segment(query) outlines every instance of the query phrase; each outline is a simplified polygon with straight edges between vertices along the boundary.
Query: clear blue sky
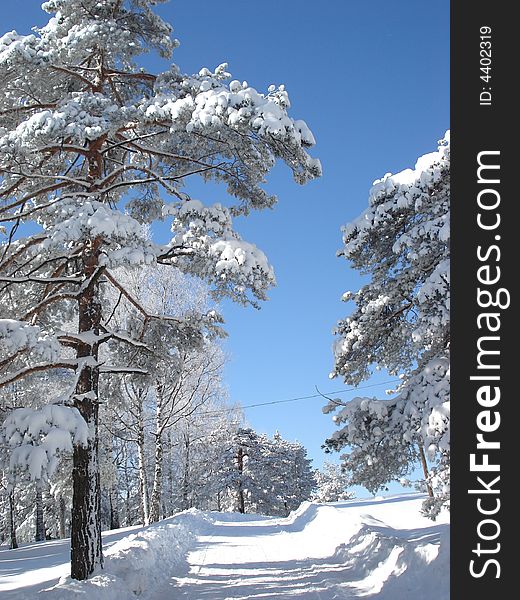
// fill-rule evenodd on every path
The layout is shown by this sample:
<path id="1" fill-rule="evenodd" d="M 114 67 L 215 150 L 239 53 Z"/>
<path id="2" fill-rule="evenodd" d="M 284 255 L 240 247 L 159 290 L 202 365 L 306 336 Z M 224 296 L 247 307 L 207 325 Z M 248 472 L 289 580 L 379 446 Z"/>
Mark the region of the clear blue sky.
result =
<path id="1" fill-rule="evenodd" d="M 235 0 L 222 2 L 172 0 L 156 10 L 174 26 L 174 35 L 182 42 L 173 59 L 186 72 L 197 72 L 202 66 L 213 67 L 226 61 L 233 76 L 264 92 L 269 84 L 285 84 L 292 102 L 292 117 L 305 119 L 318 141 L 311 153 L 322 160 L 323 178 L 302 187 L 293 182 L 289 170 L 282 165 L 274 170 L 268 187 L 280 197 L 275 210 L 254 214 L 236 225 L 244 238 L 262 248 L 274 266 L 279 284 L 260 311 L 225 304 L 224 312 L 230 337 L 226 344 L 230 359 L 226 374 L 231 398 L 245 405 L 314 394 L 316 384 L 324 393 L 346 388 L 342 381 L 327 378 L 332 366 L 332 330 L 337 320 L 347 315 L 350 307 L 339 300 L 345 290 L 358 288 L 360 279 L 336 253 L 341 244 L 340 227 L 356 217 L 366 206 L 368 191 L 375 178 L 413 166 L 417 157 L 435 149 L 436 142 L 449 127 L 449 0 L 330 0 L 326 3 L 307 0 L 267 0 L 251 3 Z M 335 430 L 330 416 L 321 415 L 321 398 L 245 410 L 252 427 L 270 434 L 278 429 L 285 438 L 301 440 L 318 467 L 323 461 L 322 443 Z M 45 23 L 47 15 L 40 10 L 40 0 L 1 0 L 2 32 L 13 29 L 26 34 L 32 25 Z M 356 395 L 383 396 L 388 384 L 338 396 L 346 400 Z M 147 69 L 159 70 L 162 64 L 154 56 L 146 59 Z M 384 382 L 388 377 L 379 375 L 366 384 Z"/>

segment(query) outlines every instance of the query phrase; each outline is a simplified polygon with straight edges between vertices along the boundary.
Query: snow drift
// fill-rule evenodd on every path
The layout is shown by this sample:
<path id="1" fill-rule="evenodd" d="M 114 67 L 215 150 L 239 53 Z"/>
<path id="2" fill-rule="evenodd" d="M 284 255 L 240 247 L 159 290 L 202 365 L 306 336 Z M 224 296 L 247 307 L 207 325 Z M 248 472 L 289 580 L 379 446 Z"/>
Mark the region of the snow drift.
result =
<path id="1" fill-rule="evenodd" d="M 48 583 L 38 590 L 23 591 L 23 587 L 32 583 L 30 569 L 35 567 L 35 563 L 43 562 L 48 551 L 47 545 L 31 544 L 21 561 L 27 561 L 27 571 L 19 577 L 19 589 L 15 584 L 4 587 L 2 581 L 5 575 L 9 578 L 10 569 L 7 563 L 10 551 L 6 550 L 0 551 L 0 562 L 5 561 L 5 570 L 0 567 L 0 591 L 11 588 L 14 600 L 33 600 L 37 598 L 53 600 L 72 600 L 78 598 L 85 600 L 127 600 L 142 597 L 145 591 L 149 591 L 159 582 L 170 574 L 173 568 L 183 560 L 189 547 L 194 543 L 196 536 L 208 526 L 209 521 L 205 515 L 193 508 L 175 516 L 144 528 L 133 528 L 135 531 L 113 543 L 105 552 L 104 568 L 87 581 L 78 582 L 63 574 L 56 585 L 48 588 Z M 50 568 L 50 575 L 56 577 L 59 567 Z M 64 574 L 71 571 L 66 562 L 61 569 Z M 67 552 L 63 552 L 63 561 L 68 560 Z M 69 540 L 65 540 L 60 544 L 68 547 Z"/>
<path id="2" fill-rule="evenodd" d="M 432 522 L 419 514 L 424 495 L 410 494 L 395 497 L 353 500 L 327 504 L 305 503 L 286 518 L 268 517 L 246 514 L 186 511 L 152 526 L 105 534 L 111 544 L 105 551 L 105 568 L 85 583 L 68 578 L 68 540 L 29 545 L 16 551 L 0 550 L 0 592 L 5 600 L 148 600 L 192 599 L 209 598 L 213 600 L 290 600 L 298 599 L 344 600 L 364 597 L 376 600 L 449 600 L 449 535 L 448 514 L 442 513 L 438 521 Z M 48 569 L 47 580 L 42 575 L 41 566 L 50 566 L 48 556 L 59 551 L 62 562 Z M 40 578 L 38 586 L 31 580 L 36 572 Z"/>

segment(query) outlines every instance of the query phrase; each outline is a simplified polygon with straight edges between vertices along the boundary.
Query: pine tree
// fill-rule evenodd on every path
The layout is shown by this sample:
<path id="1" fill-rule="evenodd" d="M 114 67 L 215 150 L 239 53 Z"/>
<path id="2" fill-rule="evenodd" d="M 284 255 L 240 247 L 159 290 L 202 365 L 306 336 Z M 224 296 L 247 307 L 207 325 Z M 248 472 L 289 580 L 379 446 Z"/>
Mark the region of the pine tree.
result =
<path id="1" fill-rule="evenodd" d="M 348 488 L 351 484 L 349 477 L 341 468 L 339 465 L 329 462 L 325 462 L 322 468 L 317 470 L 315 474 L 316 482 L 316 492 L 312 499 L 318 502 L 335 502 L 350 499 L 354 497 L 353 493 L 348 491 Z"/>
<path id="2" fill-rule="evenodd" d="M 229 509 L 242 513 L 256 512 L 261 514 L 286 516 L 303 502 L 310 499 L 316 485 L 316 481 L 305 449 L 300 443 L 287 441 L 278 433 L 272 438 L 264 434 L 260 434 L 249 428 L 239 428 L 236 433 L 228 450 L 223 456 L 220 473 L 221 489 L 226 491 L 234 500 Z"/>
<path id="3" fill-rule="evenodd" d="M 139 55 L 152 49 L 169 58 L 177 43 L 171 36 L 171 27 L 151 11 L 157 0 L 48 0 L 42 7 L 52 15 L 47 25 L 24 37 L 12 31 L 0 39 L 0 220 L 8 226 L 0 257 L 2 316 L 0 334 L 2 345 L 0 386 L 51 370 L 65 374 L 59 402 L 70 413 L 47 411 L 44 432 L 29 431 L 35 423 L 20 413 L 14 417 L 29 435 L 33 448 L 65 419 L 63 431 L 73 438 L 73 500 L 71 546 L 71 572 L 73 579 L 87 579 L 102 562 L 98 443 L 100 376 L 144 371 L 128 364 L 104 364 L 99 355 L 106 341 L 139 347 L 140 340 L 120 336 L 110 325 L 102 293 L 110 285 L 140 311 L 148 327 L 162 316 L 148 313 L 118 280 L 113 271 L 122 266 L 137 269 L 152 263 L 168 264 L 209 282 L 217 297 L 229 297 L 241 303 L 257 305 L 275 278 L 264 254 L 233 231 L 232 217 L 275 205 L 276 199 L 260 187 L 278 157 L 291 167 L 296 181 L 304 183 L 320 174 L 320 165 L 304 151 L 315 142 L 305 123 L 288 117 L 289 98 L 283 86 L 270 88 L 265 95 L 238 81 L 230 81 L 225 65 L 185 76 L 176 65 L 158 76 L 137 67 Z M 194 175 L 225 184 L 231 205 L 207 205 L 190 197 L 181 187 Z M 148 239 L 142 225 L 161 218 L 171 220 L 173 239 L 163 246 Z M 187 344 L 212 321 L 210 315 L 200 324 L 172 318 L 168 321 L 177 338 Z M 33 477 L 52 471 L 52 464 L 34 465 L 35 449 L 26 456 Z M 88 438 L 78 434 L 78 414 L 88 426 Z M 9 444 L 16 445 L 11 422 Z M 54 449 L 68 446 L 64 436 Z"/>
<path id="4" fill-rule="evenodd" d="M 449 358 L 450 333 L 449 290 L 450 143 L 448 132 L 436 151 L 420 158 L 414 168 L 376 181 L 369 194 L 369 207 L 343 231 L 344 246 L 340 254 L 349 260 L 354 267 L 370 279 L 357 293 L 346 292 L 344 300 L 356 303 L 351 315 L 339 323 L 336 329 L 334 376 L 341 376 L 350 385 L 356 385 L 370 376 L 373 367 L 382 368 L 402 378 L 396 397 L 387 401 L 359 397 L 344 408 L 341 401 L 329 402 L 324 412 L 338 411 L 335 422 L 343 427 L 326 442 L 333 450 L 348 446 L 353 448 L 345 457 L 345 468 L 354 473 L 355 481 L 375 491 L 387 481 L 404 475 L 423 453 L 434 465 L 435 479 L 443 489 L 439 491 L 438 502 L 429 502 L 431 515 L 447 501 L 446 485 L 449 472 Z M 433 484 L 433 477 L 428 472 L 427 483 Z"/>
<path id="5" fill-rule="evenodd" d="M 267 501 L 263 511 L 267 514 L 286 516 L 292 511 L 297 509 L 302 502 L 310 499 L 316 486 L 316 478 L 311 466 L 311 460 L 307 458 L 307 450 L 299 443 L 286 440 L 277 431 L 272 438 L 264 438 L 264 455 L 267 461 L 262 478 L 267 489 Z"/>

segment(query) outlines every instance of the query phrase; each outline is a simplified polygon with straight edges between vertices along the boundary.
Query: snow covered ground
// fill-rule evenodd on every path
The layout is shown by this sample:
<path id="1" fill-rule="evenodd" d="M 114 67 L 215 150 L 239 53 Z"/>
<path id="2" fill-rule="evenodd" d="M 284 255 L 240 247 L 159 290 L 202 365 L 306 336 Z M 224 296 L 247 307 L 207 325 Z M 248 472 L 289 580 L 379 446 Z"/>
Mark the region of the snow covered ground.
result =
<path id="1" fill-rule="evenodd" d="M 418 513 L 424 496 L 410 494 L 383 498 L 355 500 L 322 505 L 306 503 L 286 519 L 249 515 L 188 511 L 147 528 L 131 528 L 104 534 L 107 561 L 105 570 L 85 584 L 67 579 L 68 541 L 55 541 L 29 545 L 17 550 L 0 550 L 0 594 L 3 600 L 73 600 L 123 600 L 139 598 L 149 600 L 219 600 L 258 599 L 287 600 L 291 599 L 342 600 L 361 598 L 384 600 L 449 600 L 449 532 L 448 515 L 444 514 L 434 523 Z"/>

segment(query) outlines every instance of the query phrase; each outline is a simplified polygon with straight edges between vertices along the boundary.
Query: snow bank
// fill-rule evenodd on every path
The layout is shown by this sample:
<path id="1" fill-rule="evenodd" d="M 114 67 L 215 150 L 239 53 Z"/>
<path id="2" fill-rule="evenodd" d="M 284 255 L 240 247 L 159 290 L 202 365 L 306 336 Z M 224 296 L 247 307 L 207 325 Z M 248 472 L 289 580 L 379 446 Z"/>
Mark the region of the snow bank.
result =
<path id="1" fill-rule="evenodd" d="M 374 520 L 363 526 L 349 542 L 338 547 L 334 557 L 337 562 L 345 565 L 348 575 L 348 587 L 356 591 L 356 595 L 393 600 L 399 600 L 411 598 L 429 598 L 431 593 L 435 600 L 449 600 L 449 530 L 448 525 L 404 532 L 396 530 Z"/>
<path id="2" fill-rule="evenodd" d="M 43 590 L 37 595 L 37 599 L 62 600 L 135 600 L 136 597 L 143 598 L 171 575 L 172 569 L 183 561 L 188 550 L 198 534 L 206 530 L 209 522 L 205 515 L 195 509 L 184 512 L 125 537 L 111 546 L 105 554 L 104 568 L 87 581 L 79 582 L 64 576 L 56 586 Z M 27 595 L 19 600 L 34 600 L 34 595 Z"/>
<path id="3" fill-rule="evenodd" d="M 288 517 L 280 521 L 288 531 L 302 531 L 317 517 L 320 506 L 319 504 L 306 501 L 300 505 L 300 507 L 290 513 Z"/>
<path id="4" fill-rule="evenodd" d="M 322 582 L 316 581 L 316 585 L 323 585 L 328 592 L 319 592 L 324 599 L 340 597 L 368 597 L 372 600 L 413 600 L 449 600 L 450 543 L 448 522 L 434 523 L 424 518 L 419 511 L 423 495 L 410 494 L 406 496 L 384 497 L 362 500 L 356 499 L 326 504 L 304 503 L 286 518 L 270 522 L 282 525 L 284 531 L 314 540 L 315 550 L 324 544 L 322 537 L 325 531 L 329 537 L 343 536 L 344 542 L 338 545 L 330 558 L 325 560 L 330 570 L 324 569 Z M 443 513 L 441 521 L 447 520 L 447 514 Z"/>
<path id="5" fill-rule="evenodd" d="M 407 496 L 383 497 L 363 500 L 356 499 L 320 505 L 306 501 L 285 519 L 278 519 L 270 522 L 282 525 L 284 531 L 292 533 L 302 532 L 305 537 L 314 539 L 317 547 L 325 531 L 332 538 L 331 531 L 343 536 L 344 543 L 339 544 L 330 559 L 330 566 L 337 565 L 332 571 L 339 577 L 326 575 L 325 579 L 332 598 L 336 597 L 330 590 L 347 592 L 355 597 L 367 597 L 384 600 L 400 600 L 418 598 L 422 600 L 449 600 L 450 543 L 448 522 L 434 523 L 424 518 L 420 513 L 421 495 L 411 494 Z M 441 521 L 447 520 L 447 514 L 443 513 Z"/>

